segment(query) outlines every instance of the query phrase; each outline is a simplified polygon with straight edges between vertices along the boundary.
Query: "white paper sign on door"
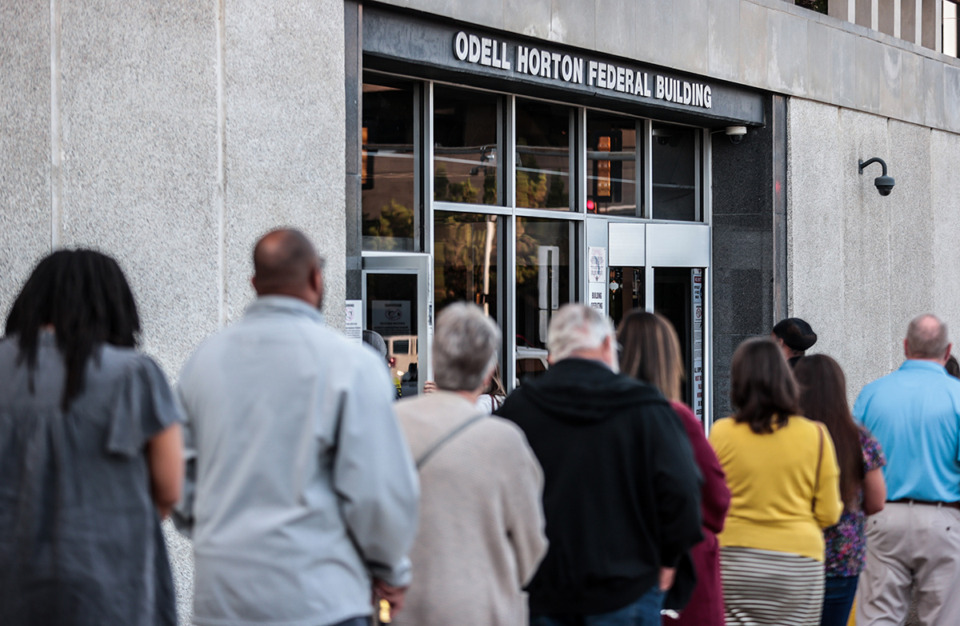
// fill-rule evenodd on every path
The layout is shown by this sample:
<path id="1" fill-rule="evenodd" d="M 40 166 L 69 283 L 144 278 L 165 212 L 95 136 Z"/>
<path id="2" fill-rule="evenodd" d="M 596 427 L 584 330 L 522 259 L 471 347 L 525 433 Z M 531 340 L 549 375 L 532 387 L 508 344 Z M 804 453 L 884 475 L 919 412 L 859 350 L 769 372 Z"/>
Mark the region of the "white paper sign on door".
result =
<path id="1" fill-rule="evenodd" d="M 393 301 L 373 300 L 372 305 L 370 328 L 384 336 L 405 335 L 411 335 L 410 301 Z"/>
<path id="2" fill-rule="evenodd" d="M 588 252 L 588 263 L 589 283 L 605 283 L 607 276 L 607 258 L 606 253 L 607 251 L 605 247 L 589 247 Z"/>
<path id="3" fill-rule="evenodd" d="M 362 300 L 346 300 L 345 307 L 345 334 L 348 339 L 356 343 L 362 343 Z"/>
<path id="4" fill-rule="evenodd" d="M 607 249 L 603 247 L 588 247 L 588 305 L 600 311 L 606 315 L 607 311 L 607 288 L 606 283 L 608 271 L 607 260 Z"/>
<path id="5" fill-rule="evenodd" d="M 601 313 L 606 314 L 607 303 L 606 294 L 606 283 L 589 283 L 589 299 L 588 303 L 590 307 L 599 310 Z"/>

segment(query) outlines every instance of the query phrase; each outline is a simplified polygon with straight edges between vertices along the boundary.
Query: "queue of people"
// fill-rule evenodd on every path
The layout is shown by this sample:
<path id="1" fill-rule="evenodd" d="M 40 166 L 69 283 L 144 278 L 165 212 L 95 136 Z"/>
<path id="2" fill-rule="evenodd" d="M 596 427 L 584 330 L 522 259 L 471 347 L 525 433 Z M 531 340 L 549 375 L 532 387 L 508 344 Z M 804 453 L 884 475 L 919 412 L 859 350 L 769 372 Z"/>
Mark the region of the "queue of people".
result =
<path id="1" fill-rule="evenodd" d="M 819 623 L 824 591 L 824 529 L 838 522 L 841 512 L 837 459 L 830 436 L 822 425 L 802 416 L 797 383 L 777 346 L 766 338 L 746 340 L 734 353 L 731 369 L 731 399 L 736 411 L 733 417 L 716 421 L 709 436 L 726 474 L 733 497 L 725 528 L 720 536 L 721 568 L 727 625 L 772 624 L 806 625 Z"/>
<path id="2" fill-rule="evenodd" d="M 407 625 L 545 626 L 846 624 L 856 593 L 858 625 L 903 623 L 914 590 L 922 624 L 960 624 L 960 438 L 960 381 L 946 374 L 950 348 L 945 325 L 929 314 L 910 322 L 901 369 L 865 387 L 851 412 L 842 367 L 828 355 L 805 355 L 817 336 L 799 317 L 780 322 L 770 338 L 748 339 L 734 352 L 731 370 L 732 417 L 716 421 L 709 436 L 682 398 L 683 360 L 674 327 L 659 314 L 634 311 L 615 329 L 606 316 L 585 305 L 565 305 L 549 321 L 549 370 L 504 397 L 496 366 L 501 331 L 476 305 L 451 304 L 436 317 L 431 393 L 398 401 L 381 356 L 326 327 L 320 314 L 324 293 L 323 262 L 306 235 L 284 228 L 261 237 L 253 251 L 255 301 L 240 320 L 203 342 L 181 370 L 175 392 L 156 363 L 136 349 L 141 324 L 129 285 L 114 259 L 92 250 L 58 250 L 39 263 L 12 306 L 0 344 L 0 625 L 176 625 L 175 593 L 160 521 L 168 516 L 192 539 L 195 561 L 193 623 L 202 625 L 367 626 L 372 620 Z"/>

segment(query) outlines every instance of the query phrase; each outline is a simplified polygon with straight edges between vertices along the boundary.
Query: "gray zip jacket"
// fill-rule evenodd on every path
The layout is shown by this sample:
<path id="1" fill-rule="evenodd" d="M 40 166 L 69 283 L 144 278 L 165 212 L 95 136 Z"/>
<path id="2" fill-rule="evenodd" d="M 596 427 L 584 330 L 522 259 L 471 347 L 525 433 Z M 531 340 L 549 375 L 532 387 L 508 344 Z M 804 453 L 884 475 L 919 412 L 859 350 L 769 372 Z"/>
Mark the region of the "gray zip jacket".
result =
<path id="1" fill-rule="evenodd" d="M 187 417 L 184 427 L 187 468 L 184 495 L 174 514 L 178 527 L 193 538 L 195 561 L 194 624 L 207 625 L 322 626 L 371 613 L 370 575 L 396 586 L 409 584 L 410 568 L 407 556 L 417 529 L 418 486 L 415 469 L 392 409 L 393 389 L 381 359 L 366 347 L 354 344 L 324 325 L 320 313 L 301 300 L 280 296 L 259 297 L 240 321 L 204 342 L 184 366 L 177 391 Z"/>

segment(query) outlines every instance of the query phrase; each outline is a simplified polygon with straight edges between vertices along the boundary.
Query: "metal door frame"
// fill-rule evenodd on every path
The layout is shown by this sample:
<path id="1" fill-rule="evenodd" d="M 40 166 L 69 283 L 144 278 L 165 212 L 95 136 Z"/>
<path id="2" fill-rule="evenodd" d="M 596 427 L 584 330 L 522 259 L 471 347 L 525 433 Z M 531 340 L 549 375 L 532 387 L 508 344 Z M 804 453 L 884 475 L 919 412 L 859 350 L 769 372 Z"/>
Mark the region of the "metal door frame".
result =
<path id="1" fill-rule="evenodd" d="M 654 312 L 654 271 L 658 268 L 703 268 L 703 340 L 703 416 L 704 426 L 708 433 L 713 420 L 712 387 L 713 382 L 712 315 L 711 295 L 712 283 L 712 243 L 711 228 L 708 224 L 694 223 L 657 223 L 614 220 L 606 220 L 606 233 L 608 266 L 642 266 L 644 270 L 644 294 L 645 310 Z"/>
<path id="2" fill-rule="evenodd" d="M 423 383 L 427 380 L 432 380 L 432 364 L 431 353 L 433 334 L 433 303 L 431 295 L 433 287 L 432 264 L 431 255 L 424 253 L 400 253 L 366 252 L 362 256 L 361 291 L 362 324 L 364 329 L 368 329 L 367 308 L 367 286 L 366 277 L 370 274 L 404 274 L 417 276 L 417 304 L 418 308 L 417 323 L 418 393 L 423 393 Z"/>

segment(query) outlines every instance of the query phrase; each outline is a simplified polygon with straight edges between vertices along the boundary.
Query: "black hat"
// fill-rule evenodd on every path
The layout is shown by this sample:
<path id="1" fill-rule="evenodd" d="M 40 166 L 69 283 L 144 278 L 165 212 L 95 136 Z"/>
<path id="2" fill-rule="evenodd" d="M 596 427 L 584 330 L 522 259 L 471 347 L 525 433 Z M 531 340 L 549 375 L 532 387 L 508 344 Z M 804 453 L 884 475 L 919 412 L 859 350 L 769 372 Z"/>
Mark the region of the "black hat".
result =
<path id="1" fill-rule="evenodd" d="M 795 351 L 805 351 L 814 345 L 817 340 L 817 336 L 808 323 L 802 319 L 798 318 L 787 318 L 776 324 L 773 328 L 773 334 L 784 342 L 786 346 Z"/>

